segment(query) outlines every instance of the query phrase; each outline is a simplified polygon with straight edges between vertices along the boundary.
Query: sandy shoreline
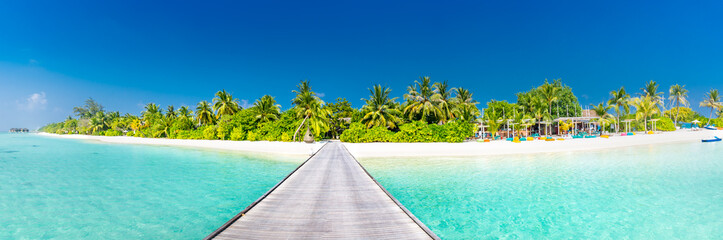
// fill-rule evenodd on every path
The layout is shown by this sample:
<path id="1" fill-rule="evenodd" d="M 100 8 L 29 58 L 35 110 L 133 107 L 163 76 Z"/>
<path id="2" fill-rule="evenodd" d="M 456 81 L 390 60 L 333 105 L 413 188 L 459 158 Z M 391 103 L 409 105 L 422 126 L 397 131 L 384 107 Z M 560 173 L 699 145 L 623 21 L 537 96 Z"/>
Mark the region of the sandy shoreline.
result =
<path id="1" fill-rule="evenodd" d="M 723 137 L 723 131 L 702 130 L 698 131 L 681 130 L 674 132 L 666 132 L 652 135 L 640 134 L 633 136 L 613 136 L 607 139 L 603 138 L 585 139 L 569 139 L 554 142 L 536 141 L 516 143 L 504 141 L 494 141 L 486 143 L 475 142 L 455 143 L 343 143 L 356 158 L 411 157 L 454 157 L 544 153 L 595 150 L 633 146 L 682 142 L 698 142 L 702 139 L 714 136 Z M 126 144 L 138 144 L 172 146 L 224 150 L 251 153 L 273 154 L 293 156 L 308 156 L 323 146 L 322 142 L 311 144 L 292 142 L 243 141 L 201 140 L 163 139 L 149 138 L 92 136 L 82 135 L 62 135 L 43 133 L 39 135 L 73 139 L 93 140 L 107 143 Z"/>
<path id="2" fill-rule="evenodd" d="M 506 141 L 494 141 L 486 143 L 475 142 L 453 143 L 345 143 L 345 145 L 354 156 L 358 158 L 408 157 L 456 157 L 479 156 L 544 153 L 577 151 L 596 150 L 643 145 L 683 142 L 698 142 L 702 139 L 714 136 L 723 137 L 723 131 L 715 131 L 707 130 L 693 131 L 681 130 L 673 132 L 667 132 L 649 135 L 640 133 L 634 136 L 612 136 L 608 138 L 576 139 L 566 139 L 562 141 L 549 142 L 536 140 L 529 142 L 514 143 Z"/>
<path id="3" fill-rule="evenodd" d="M 131 137 L 121 136 L 110 137 L 104 136 L 74 135 L 63 135 L 44 133 L 37 133 L 40 135 L 54 137 L 71 139 L 92 140 L 106 143 L 125 144 L 137 144 L 184 147 L 210 149 L 242 152 L 249 153 L 274 154 L 308 158 L 313 153 L 317 151 L 324 143 L 305 144 L 307 143 L 255 141 L 235 141 L 213 140 L 192 140 L 176 139 Z"/>

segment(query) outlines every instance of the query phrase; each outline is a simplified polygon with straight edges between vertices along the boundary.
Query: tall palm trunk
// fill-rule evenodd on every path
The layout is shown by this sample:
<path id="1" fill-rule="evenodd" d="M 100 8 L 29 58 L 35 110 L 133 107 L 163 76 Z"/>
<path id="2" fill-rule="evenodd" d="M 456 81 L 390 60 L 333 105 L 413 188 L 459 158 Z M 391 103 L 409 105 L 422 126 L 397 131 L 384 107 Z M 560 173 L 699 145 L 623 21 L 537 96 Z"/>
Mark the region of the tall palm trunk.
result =
<path id="1" fill-rule="evenodd" d="M 706 125 L 706 126 L 710 125 L 710 120 L 711 122 L 712 115 L 714 108 L 715 107 L 711 107 L 711 112 L 710 112 L 708 121 Z"/>
<path id="2" fill-rule="evenodd" d="M 296 130 L 293 137 L 292 141 L 296 142 L 295 141 L 295 139 L 298 133 L 298 132 L 300 129 L 304 124 L 308 117 L 308 115 L 306 115 L 302 122 Z"/>
<path id="3" fill-rule="evenodd" d="M 677 122 L 679 114 L 679 100 L 676 99 L 676 111 L 677 109 L 676 113 L 674 127 L 678 126 L 677 125 Z"/>

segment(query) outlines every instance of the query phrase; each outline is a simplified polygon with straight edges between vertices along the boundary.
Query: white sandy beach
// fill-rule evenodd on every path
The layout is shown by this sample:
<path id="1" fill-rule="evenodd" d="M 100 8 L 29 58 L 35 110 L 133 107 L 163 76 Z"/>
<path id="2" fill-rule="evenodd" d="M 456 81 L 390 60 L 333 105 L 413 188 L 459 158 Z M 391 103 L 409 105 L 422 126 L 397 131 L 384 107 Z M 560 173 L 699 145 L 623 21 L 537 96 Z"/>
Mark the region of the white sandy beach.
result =
<path id="1" fill-rule="evenodd" d="M 211 149 L 246 152 L 251 153 L 280 154 L 280 155 L 301 156 L 307 157 L 318 150 L 324 143 L 319 143 L 309 144 L 297 142 L 279 142 L 257 141 L 235 141 L 213 140 L 192 140 L 176 139 L 154 138 L 148 138 L 117 136 L 112 137 L 104 136 L 74 135 L 63 135 L 44 133 L 37 133 L 40 135 L 72 139 L 77 139 L 98 141 L 106 143 L 125 144 L 139 144 L 184 147 Z"/>
<path id="2" fill-rule="evenodd" d="M 609 138 L 571 139 L 550 142 L 535 140 L 536 141 L 515 143 L 501 140 L 484 143 L 478 142 L 450 143 L 345 143 L 346 148 L 356 157 L 361 158 L 400 157 L 431 157 L 444 156 L 448 157 L 483 156 L 513 154 L 526 154 L 560 152 L 595 150 L 642 145 L 684 142 L 698 142 L 702 139 L 714 136 L 723 137 L 723 131 L 702 130 L 696 131 L 679 130 L 674 132 L 667 132 L 649 135 L 640 133 L 633 136 L 613 136 Z"/>
<path id="3" fill-rule="evenodd" d="M 595 150 L 642 145 L 684 142 L 698 142 L 702 139 L 714 136 L 723 137 L 723 131 L 714 131 L 708 130 L 692 131 L 682 130 L 674 132 L 665 132 L 651 135 L 639 133 L 634 136 L 612 136 L 608 138 L 578 139 L 566 139 L 562 141 L 549 142 L 536 140 L 529 142 L 514 143 L 505 141 L 494 141 L 486 143 L 476 142 L 454 143 L 343 143 L 356 158 L 401 157 L 428 157 L 445 156 L 449 157 L 482 156 L 513 154 L 527 154 Z M 62 135 L 43 133 L 38 133 L 42 135 L 74 139 L 94 140 L 107 143 L 128 144 L 139 144 L 202 148 L 245 152 L 302 156 L 308 156 L 319 149 L 324 143 L 305 144 L 297 142 L 239 141 L 162 139 L 154 138 L 91 136 L 85 135 Z"/>

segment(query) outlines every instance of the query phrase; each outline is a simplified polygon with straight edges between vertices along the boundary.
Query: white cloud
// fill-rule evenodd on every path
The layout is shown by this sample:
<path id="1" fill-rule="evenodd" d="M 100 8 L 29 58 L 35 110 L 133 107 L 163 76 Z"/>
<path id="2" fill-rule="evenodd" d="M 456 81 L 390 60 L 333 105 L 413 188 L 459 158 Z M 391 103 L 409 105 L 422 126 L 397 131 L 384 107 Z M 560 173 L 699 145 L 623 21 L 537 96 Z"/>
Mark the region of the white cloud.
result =
<path id="1" fill-rule="evenodd" d="M 325 97 L 325 93 L 317 93 L 317 96 L 321 98 Z"/>
<path id="2" fill-rule="evenodd" d="M 247 109 L 253 107 L 253 104 L 251 103 L 249 103 L 249 101 L 245 99 L 241 99 L 240 101 L 240 105 L 243 109 Z"/>
<path id="3" fill-rule="evenodd" d="M 21 109 L 31 111 L 38 109 L 45 109 L 46 105 L 47 105 L 47 101 L 45 92 L 42 92 L 38 93 L 34 93 L 29 96 L 25 101 L 18 104 L 18 107 Z"/>

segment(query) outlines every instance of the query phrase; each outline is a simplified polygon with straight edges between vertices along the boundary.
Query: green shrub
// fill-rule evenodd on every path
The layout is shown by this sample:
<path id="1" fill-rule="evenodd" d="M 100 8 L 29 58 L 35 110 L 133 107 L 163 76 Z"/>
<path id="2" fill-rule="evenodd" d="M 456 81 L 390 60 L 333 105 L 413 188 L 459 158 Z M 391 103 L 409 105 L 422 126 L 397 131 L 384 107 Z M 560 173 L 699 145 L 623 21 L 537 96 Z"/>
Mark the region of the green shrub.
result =
<path id="1" fill-rule="evenodd" d="M 123 133 L 117 130 L 111 129 L 105 131 L 104 136 L 121 136 L 122 134 Z"/>
<path id="2" fill-rule="evenodd" d="M 349 129 L 345 130 L 340 137 L 340 141 L 347 142 L 359 143 L 368 142 L 462 142 L 467 138 L 472 136 L 474 132 L 474 125 L 469 123 L 459 122 L 451 122 L 444 125 L 428 124 L 419 121 L 401 125 L 398 132 L 394 133 L 386 128 L 380 126 L 369 129 L 361 123 L 352 123 Z"/>
<path id="3" fill-rule="evenodd" d="M 250 141 L 256 141 L 260 139 L 259 136 L 259 134 L 254 131 L 249 131 L 246 136 L 246 139 Z"/>
<path id="4" fill-rule="evenodd" d="M 240 141 L 245 139 L 245 135 L 246 135 L 242 128 L 238 127 L 237 127 L 232 130 L 230 135 L 230 139 L 236 141 Z"/>
<path id="5" fill-rule="evenodd" d="M 656 129 L 659 131 L 675 131 L 676 129 L 674 125 L 674 123 L 672 119 L 666 117 L 662 117 L 656 124 Z M 652 126 L 652 123 L 649 123 L 649 130 Z"/>
<path id="6" fill-rule="evenodd" d="M 717 127 L 723 127 L 723 119 L 719 117 L 719 118 L 712 119 L 709 123 Z"/>
<path id="7" fill-rule="evenodd" d="M 283 132 L 279 140 L 284 142 L 288 142 L 292 141 L 292 137 L 289 133 L 285 132 Z"/>
<path id="8" fill-rule="evenodd" d="M 474 124 L 469 123 L 465 122 L 451 122 L 444 125 L 448 130 L 447 134 L 446 142 L 462 142 L 468 138 L 474 136 L 474 131 L 475 127 Z"/>
<path id="9" fill-rule="evenodd" d="M 216 126 L 204 126 L 203 128 L 202 126 L 203 139 L 209 140 L 213 140 L 218 139 L 217 136 Z"/>

